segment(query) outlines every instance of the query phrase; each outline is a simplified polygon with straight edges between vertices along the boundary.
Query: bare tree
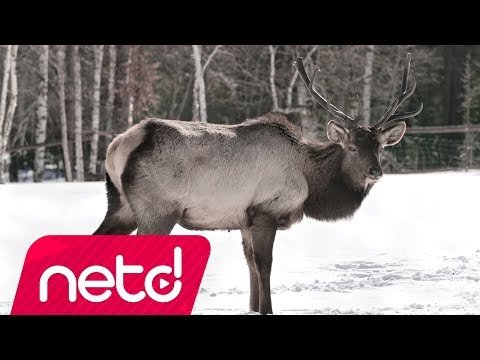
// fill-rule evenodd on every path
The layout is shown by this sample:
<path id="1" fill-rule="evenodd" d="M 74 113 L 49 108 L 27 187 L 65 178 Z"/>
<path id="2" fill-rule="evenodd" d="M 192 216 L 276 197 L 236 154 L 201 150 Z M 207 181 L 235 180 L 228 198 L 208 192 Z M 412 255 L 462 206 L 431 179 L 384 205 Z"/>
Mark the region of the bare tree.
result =
<path id="1" fill-rule="evenodd" d="M 102 66 L 103 58 L 103 45 L 96 45 L 94 48 L 95 58 L 93 79 L 93 98 L 92 121 L 92 135 L 90 145 L 89 173 L 96 174 L 97 167 L 98 147 L 99 132 L 100 110 L 100 97 L 101 75 Z"/>
<path id="2" fill-rule="evenodd" d="M 68 139 L 68 133 L 66 112 L 65 103 L 65 45 L 58 45 L 57 50 L 57 60 L 58 82 L 59 104 L 60 122 L 61 126 L 62 148 L 63 152 L 65 173 L 66 177 L 66 181 L 70 182 L 73 181 L 72 171 L 70 157 Z"/>
<path id="3" fill-rule="evenodd" d="M 369 45 L 277 45 L 264 45 L 199 45 L 196 68 L 192 45 L 146 45 L 124 46 L 104 45 L 101 96 L 97 164 L 101 163 L 105 155 L 105 148 L 111 137 L 102 138 L 103 133 L 111 135 L 142 118 L 153 116 L 186 120 L 192 120 L 192 110 L 197 109 L 196 119 L 200 121 L 200 98 L 196 78 L 203 79 L 206 98 L 202 98 L 208 122 L 232 124 L 275 110 L 286 114 L 310 138 L 324 139 L 328 114 L 312 101 L 292 66 L 292 61 L 301 56 L 310 74 L 317 65 L 321 70 L 316 79 L 316 84 L 325 89 L 327 98 L 353 117 L 357 111 L 357 94 L 363 100 L 366 119 L 372 121 L 382 116 L 388 103 L 397 95 L 403 56 L 407 52 L 412 52 L 416 71 L 418 91 L 410 101 L 414 103 L 428 97 L 424 113 L 411 121 L 411 125 L 442 125 L 444 118 L 443 110 L 450 100 L 450 125 L 466 124 L 469 116 L 473 137 L 452 140 L 440 135 L 428 138 L 423 135 L 408 136 L 401 151 L 385 152 L 384 160 L 390 157 L 402 166 L 388 168 L 393 171 L 401 171 L 402 167 L 411 170 L 422 168 L 422 162 L 450 167 L 478 166 L 479 136 L 475 135 L 476 116 L 480 110 L 480 102 L 472 95 L 468 115 L 459 96 L 465 94 L 461 76 L 467 52 L 471 51 L 472 83 L 476 83 L 480 69 L 474 65 L 480 54 L 478 46 L 390 45 L 375 45 L 373 59 Z M 19 46 L 17 59 L 18 101 L 8 142 L 8 154 L 11 148 L 10 180 L 15 181 L 16 166 L 34 167 L 34 155 L 37 148 L 43 149 L 44 145 L 36 140 L 38 86 L 39 82 L 39 45 Z M 76 154 L 74 141 L 65 143 L 64 154 L 59 148 L 64 138 L 74 139 L 75 102 L 74 69 L 71 59 L 71 46 L 65 46 L 64 101 L 60 99 L 61 86 L 57 74 L 57 47 L 50 46 L 48 74 L 50 84 L 47 95 L 48 111 L 45 160 L 59 165 L 64 162 L 67 181 L 70 173 L 75 179 Z M 79 109 L 89 117 L 94 105 L 94 54 L 92 46 L 85 47 L 79 46 L 82 70 L 82 101 L 87 110 Z M 0 92 L 0 121 L 2 132 L 10 99 L 10 61 L 12 46 L 0 45 Z M 88 118 L 82 135 L 83 147 L 88 146 L 84 171 L 90 172 L 91 122 Z M 436 151 L 430 151 L 432 141 L 449 144 Z M 124 117 L 117 125 L 117 100 Z M 129 51 L 128 85 L 125 83 Z M 70 172 L 67 157 L 67 146 L 70 151 Z M 444 52 L 448 47 L 452 51 L 446 58 Z M 372 77 L 369 86 L 370 60 Z M 97 165 L 97 174 L 103 169 Z M 3 57 L 8 54 L 5 65 Z M 196 92 L 192 99 L 192 88 Z M 370 92 L 370 108 L 368 98 Z"/>
<path id="4" fill-rule="evenodd" d="M 17 84 L 16 57 L 17 58 L 18 45 L 13 45 L 11 49 L 10 60 L 10 85 L 11 83 L 10 92 L 10 100 L 4 123 L 3 132 L 1 126 L 0 128 L 0 183 L 9 180 L 4 177 L 4 163 L 3 159 L 6 152 L 8 142 L 11 130 L 14 115 L 17 104 L 18 89 Z"/>
<path id="5" fill-rule="evenodd" d="M 279 82 L 284 84 L 288 83 L 286 94 L 285 108 L 282 105 L 281 91 L 277 91 L 277 53 L 281 55 L 279 50 L 280 46 L 269 45 L 268 48 L 270 69 L 268 82 L 270 90 L 270 94 L 272 99 L 272 106 L 271 111 L 286 114 L 299 114 L 299 119 L 289 118 L 300 126 L 303 134 L 311 138 L 316 137 L 316 119 L 313 115 L 311 110 L 307 106 L 309 97 L 304 88 L 303 84 L 297 87 L 297 100 L 298 106 L 293 107 L 293 90 L 297 81 L 298 74 L 295 70 L 292 74 L 293 66 L 293 60 L 300 56 L 304 56 L 305 60 L 309 60 L 312 55 L 317 50 L 318 45 L 312 46 L 306 54 L 300 54 L 297 46 L 282 46 L 281 49 L 288 52 L 293 49 L 292 54 L 288 54 L 287 57 L 293 59 L 288 64 L 283 66 L 283 71 L 279 71 Z M 283 88 L 283 85 L 278 88 Z"/>
<path id="6" fill-rule="evenodd" d="M 292 105 L 292 98 L 293 88 L 296 83 L 298 84 L 296 88 L 297 92 L 297 102 L 299 107 L 300 121 L 303 134 L 310 138 L 317 138 L 319 135 L 318 122 L 310 107 L 307 106 L 309 97 L 307 90 L 301 81 L 297 83 L 298 73 L 296 70 L 291 77 L 287 91 L 287 105 L 286 112 L 291 112 L 293 108 Z M 305 61 L 309 61 L 313 54 L 317 51 L 318 45 L 314 45 L 307 53 L 305 57 Z"/>
<path id="7" fill-rule="evenodd" d="M 201 120 L 200 113 L 199 90 L 199 83 L 197 80 L 201 73 L 201 62 L 199 62 L 194 57 L 194 65 L 195 69 L 194 74 L 193 91 L 192 110 L 192 121 L 197 122 Z M 196 45 L 191 45 L 194 50 Z M 194 54 L 191 56 L 195 56 Z M 201 51 L 200 49 L 199 52 Z"/>
<path id="8" fill-rule="evenodd" d="M 38 45 L 39 57 L 39 77 L 38 94 L 36 104 L 36 114 L 37 118 L 36 121 L 35 138 L 36 144 L 41 144 L 45 143 L 46 137 L 47 118 L 48 108 L 47 104 L 48 98 L 48 81 L 49 49 L 49 45 Z M 41 181 L 44 173 L 45 157 L 45 146 L 40 146 L 35 149 L 34 170 L 34 181 L 37 182 Z"/>
<path id="9" fill-rule="evenodd" d="M 0 167 L 3 169 L 5 158 L 4 160 L 4 155 L 1 149 L 1 144 L 3 144 L 3 136 L 4 138 L 3 130 L 3 126 L 5 118 L 5 114 L 7 101 L 8 85 L 10 75 L 11 59 L 12 49 L 12 45 L 7 45 L 5 55 L 3 69 L 3 74 L 2 87 L 0 97 Z M 3 176 L 0 176 L 0 182 L 2 182 Z"/>
<path id="10" fill-rule="evenodd" d="M 300 113 L 300 117 L 302 132 L 307 138 L 313 139 L 319 137 L 319 130 L 317 124 L 318 122 L 311 110 L 307 106 L 308 96 L 308 92 L 305 86 L 299 86 L 304 84 L 300 84 L 297 87 L 297 102 L 299 106 L 305 108 Z"/>
<path id="11" fill-rule="evenodd" d="M 127 123 L 127 128 L 131 127 L 133 123 L 133 101 L 132 84 L 131 86 L 132 78 L 132 65 L 133 49 L 133 45 L 129 47 L 127 65 L 126 77 L 126 81 L 128 92 Z"/>
<path id="12" fill-rule="evenodd" d="M 192 45 L 193 51 L 193 56 L 195 68 L 194 99 L 195 114 L 199 113 L 198 114 L 198 119 L 194 116 L 194 121 L 207 122 L 207 110 L 205 90 L 205 85 L 202 66 L 201 55 L 202 50 L 200 45 Z"/>
<path id="13" fill-rule="evenodd" d="M 78 181 L 84 181 L 84 166 L 83 157 L 82 134 L 82 100 L 81 77 L 81 66 L 79 54 L 79 45 L 73 45 L 72 57 L 74 70 L 74 102 L 75 124 L 75 145 L 76 167 L 76 177 Z"/>
<path id="14" fill-rule="evenodd" d="M 206 92 L 204 76 L 205 76 L 205 72 L 208 66 L 220 47 L 218 44 L 211 53 L 203 65 L 202 64 L 202 47 L 199 45 L 192 45 L 193 53 L 193 57 L 195 69 L 193 93 L 193 121 L 207 122 L 207 111 Z"/>
<path id="15" fill-rule="evenodd" d="M 276 57 L 276 53 L 278 46 L 269 45 L 270 61 L 270 74 L 269 78 L 270 82 L 270 87 L 272 99 L 272 110 L 278 112 L 279 110 L 279 104 L 278 99 L 275 82 L 275 76 L 276 68 L 275 63 Z"/>
<path id="16" fill-rule="evenodd" d="M 470 51 L 466 56 L 463 73 L 461 79 L 463 90 L 461 98 L 464 117 L 464 123 L 466 127 L 464 146 L 465 170 L 467 171 L 473 166 L 473 152 L 474 148 L 473 143 L 473 134 L 471 130 L 471 111 L 478 101 L 478 97 L 480 94 L 480 83 L 475 77 L 474 69 L 478 69 L 480 66 L 479 62 L 472 59 Z"/>
<path id="17" fill-rule="evenodd" d="M 106 109 L 106 131 L 107 135 L 106 140 L 108 143 L 111 139 L 112 128 L 113 116 L 113 110 L 115 94 L 115 76 L 116 64 L 117 58 L 116 45 L 109 45 L 109 51 L 108 84 L 108 95 Z"/>
<path id="18" fill-rule="evenodd" d="M 365 67 L 364 83 L 363 100 L 364 120 L 366 124 L 370 124 L 371 110 L 370 112 L 371 107 L 371 103 L 372 87 L 371 88 L 372 80 L 372 73 L 373 69 L 374 55 L 375 45 L 368 45 L 367 49 Z"/>
<path id="19" fill-rule="evenodd" d="M 11 59 L 12 45 L 6 45 L 6 51 L 4 60 L 2 88 L 0 98 L 0 137 L 2 134 L 2 132 L 5 115 L 7 98 L 8 87 L 8 83 L 10 74 Z"/>

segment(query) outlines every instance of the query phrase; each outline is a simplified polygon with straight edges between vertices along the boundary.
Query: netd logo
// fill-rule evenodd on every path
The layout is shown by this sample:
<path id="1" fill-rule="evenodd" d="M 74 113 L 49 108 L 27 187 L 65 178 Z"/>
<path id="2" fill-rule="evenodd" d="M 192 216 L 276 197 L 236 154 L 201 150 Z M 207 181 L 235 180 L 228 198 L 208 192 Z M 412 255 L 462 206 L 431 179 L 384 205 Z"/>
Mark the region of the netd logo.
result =
<path id="1" fill-rule="evenodd" d="M 82 272 L 77 280 L 74 274 L 68 267 L 57 265 L 51 267 L 44 271 L 40 279 L 40 293 L 39 297 L 41 302 L 46 302 L 48 299 L 48 281 L 52 275 L 59 274 L 65 276 L 68 281 L 68 297 L 70 302 L 75 302 L 77 299 L 77 282 L 78 284 L 78 290 L 85 300 L 96 303 L 106 301 L 112 294 L 112 290 L 105 290 L 100 294 L 96 295 L 91 293 L 89 289 L 93 288 L 102 289 L 115 287 L 120 297 L 124 300 L 131 303 L 135 303 L 143 300 L 147 293 L 150 298 L 158 302 L 169 302 L 179 295 L 181 288 L 181 281 L 175 280 L 172 290 L 166 294 L 159 294 L 154 288 L 153 281 L 156 276 L 162 274 L 172 274 L 172 267 L 164 265 L 153 267 L 147 274 L 144 282 L 146 291 L 140 291 L 134 294 L 130 293 L 125 289 L 124 278 L 125 274 L 141 274 L 145 271 L 142 265 L 125 265 L 123 255 L 116 255 L 116 269 L 115 276 L 105 267 L 98 265 L 90 266 L 84 270 Z M 182 273 L 181 268 L 181 261 L 182 251 L 180 247 L 175 247 L 174 252 L 174 274 L 177 279 L 181 278 Z M 91 274 L 101 274 L 106 280 L 86 280 Z M 160 289 L 167 287 L 170 283 L 166 280 L 160 277 Z"/>
<path id="2" fill-rule="evenodd" d="M 98 235 L 94 236 L 47 236 L 36 241 L 28 250 L 11 314 L 181 314 L 190 314 L 197 294 L 210 251 L 209 243 L 205 238 L 198 236 L 159 236 Z"/>

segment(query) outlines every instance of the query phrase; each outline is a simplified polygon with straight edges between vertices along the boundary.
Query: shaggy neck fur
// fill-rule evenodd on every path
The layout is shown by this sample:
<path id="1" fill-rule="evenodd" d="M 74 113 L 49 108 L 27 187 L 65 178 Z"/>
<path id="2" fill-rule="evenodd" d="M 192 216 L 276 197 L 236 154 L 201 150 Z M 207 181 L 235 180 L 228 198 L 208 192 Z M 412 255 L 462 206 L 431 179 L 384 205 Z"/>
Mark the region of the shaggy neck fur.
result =
<path id="1" fill-rule="evenodd" d="M 369 185 L 365 188 L 358 188 L 343 174 L 341 169 L 344 155 L 343 149 L 339 145 L 332 143 L 308 145 L 306 174 L 309 190 L 308 197 L 304 205 L 304 212 L 307 217 L 311 217 L 320 220 L 336 220 L 351 217 L 360 206 L 363 200 L 373 185 Z"/>

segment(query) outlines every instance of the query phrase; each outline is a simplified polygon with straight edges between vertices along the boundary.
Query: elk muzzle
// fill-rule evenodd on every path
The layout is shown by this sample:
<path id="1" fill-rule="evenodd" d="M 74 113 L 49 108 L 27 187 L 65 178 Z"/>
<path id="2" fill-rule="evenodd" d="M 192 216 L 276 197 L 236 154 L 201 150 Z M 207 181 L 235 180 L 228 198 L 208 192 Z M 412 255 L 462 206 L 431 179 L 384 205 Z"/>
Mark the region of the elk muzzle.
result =
<path id="1" fill-rule="evenodd" d="M 373 166 L 369 168 L 368 172 L 365 176 L 366 180 L 370 182 L 376 182 L 383 176 L 383 172 L 381 168 L 376 166 Z"/>

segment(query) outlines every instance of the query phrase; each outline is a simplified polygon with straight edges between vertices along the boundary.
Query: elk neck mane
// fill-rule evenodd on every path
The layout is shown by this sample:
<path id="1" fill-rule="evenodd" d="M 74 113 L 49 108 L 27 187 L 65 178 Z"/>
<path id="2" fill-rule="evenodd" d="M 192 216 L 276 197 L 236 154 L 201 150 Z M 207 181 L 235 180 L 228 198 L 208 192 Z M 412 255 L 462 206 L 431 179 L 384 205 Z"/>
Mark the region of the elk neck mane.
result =
<path id="1" fill-rule="evenodd" d="M 295 144 L 299 146 L 301 151 L 305 156 L 305 174 L 309 187 L 307 199 L 304 204 L 304 212 L 306 216 L 320 220 L 334 221 L 339 219 L 351 217 L 360 206 L 363 200 L 371 189 L 371 184 L 365 189 L 360 189 L 354 186 L 342 172 L 342 165 L 344 152 L 341 146 L 332 142 L 322 142 L 306 139 L 299 128 L 287 119 L 283 114 L 269 113 L 260 117 L 242 122 L 247 126 L 257 124 L 266 124 L 270 127 L 274 127 Z"/>
<path id="2" fill-rule="evenodd" d="M 353 216 L 370 190 L 372 185 L 368 185 L 366 189 L 361 189 L 353 185 L 342 171 L 342 165 L 344 154 L 342 147 L 340 145 L 330 142 L 324 143 L 308 141 L 304 146 L 304 150 L 306 154 L 306 166 L 305 173 L 309 188 L 308 196 L 304 206 L 304 212 L 307 217 L 311 217 L 320 220 L 328 220 L 332 221 Z"/>

